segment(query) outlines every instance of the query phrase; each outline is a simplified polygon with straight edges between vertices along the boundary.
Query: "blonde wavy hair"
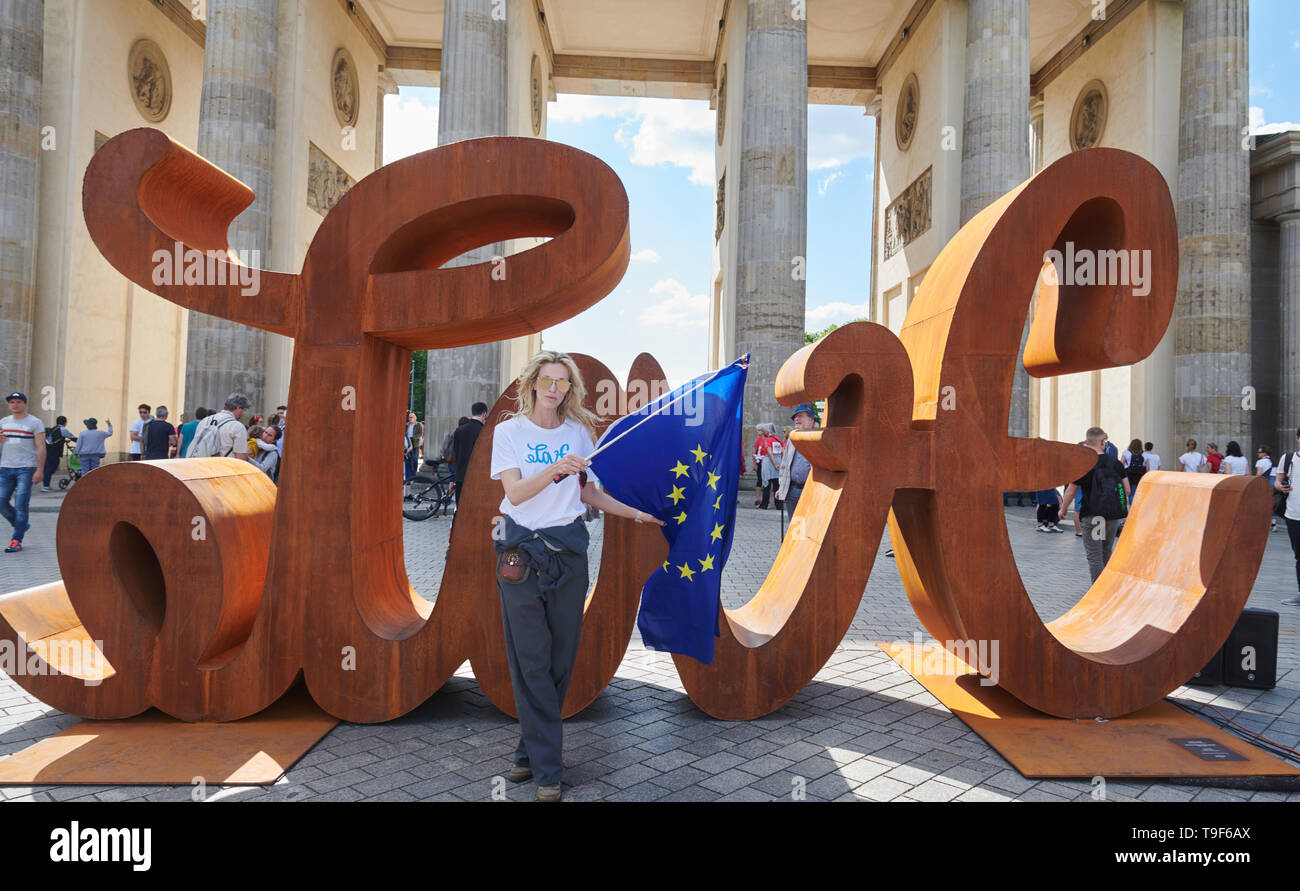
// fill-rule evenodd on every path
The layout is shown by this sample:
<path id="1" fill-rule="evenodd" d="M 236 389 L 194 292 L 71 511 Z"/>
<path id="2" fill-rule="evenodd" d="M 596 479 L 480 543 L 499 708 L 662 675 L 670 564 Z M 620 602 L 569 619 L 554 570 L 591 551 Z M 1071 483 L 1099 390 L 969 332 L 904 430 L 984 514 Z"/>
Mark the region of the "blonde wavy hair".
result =
<path id="1" fill-rule="evenodd" d="M 535 389 L 541 368 L 548 364 L 561 364 L 569 371 L 570 388 L 560 401 L 558 411 L 562 419 L 571 419 L 581 424 L 594 439 L 597 416 L 585 408 L 586 390 L 581 374 L 575 362 L 568 354 L 554 351 L 543 351 L 531 356 L 517 378 L 518 387 L 516 399 L 517 410 L 505 413 L 507 418 L 530 415 L 535 406 Z"/>

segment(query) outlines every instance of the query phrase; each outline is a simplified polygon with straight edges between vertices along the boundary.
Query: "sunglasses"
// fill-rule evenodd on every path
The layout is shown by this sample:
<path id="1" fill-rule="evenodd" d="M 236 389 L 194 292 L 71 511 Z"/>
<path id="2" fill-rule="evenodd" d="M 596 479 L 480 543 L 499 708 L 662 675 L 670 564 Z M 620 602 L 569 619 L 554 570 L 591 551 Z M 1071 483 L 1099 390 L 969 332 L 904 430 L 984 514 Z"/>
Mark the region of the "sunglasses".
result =
<path id="1" fill-rule="evenodd" d="M 570 390 L 571 382 L 567 379 L 559 379 L 544 375 L 540 375 L 537 379 L 538 388 L 543 391 L 548 391 L 554 384 L 557 388 L 559 393 L 564 394 Z"/>

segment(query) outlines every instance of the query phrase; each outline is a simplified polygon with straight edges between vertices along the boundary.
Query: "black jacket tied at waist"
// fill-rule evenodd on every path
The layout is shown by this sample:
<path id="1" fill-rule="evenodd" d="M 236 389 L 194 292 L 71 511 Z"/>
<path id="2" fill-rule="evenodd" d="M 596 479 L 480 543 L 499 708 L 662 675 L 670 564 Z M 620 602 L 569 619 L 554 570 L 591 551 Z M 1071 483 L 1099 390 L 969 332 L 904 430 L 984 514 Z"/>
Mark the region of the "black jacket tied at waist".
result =
<path id="1" fill-rule="evenodd" d="M 504 539 L 494 539 L 494 548 L 499 553 L 513 549 L 519 552 L 523 561 L 537 573 L 540 589 L 543 594 L 557 590 L 569 581 L 572 571 L 568 563 L 576 557 L 586 563 L 589 534 L 582 517 L 575 518 L 570 524 L 533 530 L 519 524 L 510 517 L 504 516 Z"/>

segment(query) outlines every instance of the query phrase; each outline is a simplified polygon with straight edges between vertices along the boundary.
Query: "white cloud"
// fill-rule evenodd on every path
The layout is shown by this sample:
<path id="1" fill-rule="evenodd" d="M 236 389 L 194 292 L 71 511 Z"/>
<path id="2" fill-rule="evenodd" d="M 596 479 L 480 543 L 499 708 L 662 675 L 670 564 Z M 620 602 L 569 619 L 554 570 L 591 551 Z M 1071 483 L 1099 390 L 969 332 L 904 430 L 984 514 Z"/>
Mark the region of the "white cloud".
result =
<path id="1" fill-rule="evenodd" d="M 667 164 L 689 168 L 690 182 L 711 187 L 715 185 L 714 168 L 715 116 L 704 101 L 608 96 L 584 96 L 564 94 L 548 106 L 548 121 L 556 123 L 580 123 L 597 118 L 614 118 L 618 123 L 615 138 L 629 153 L 630 162 L 639 166 L 656 166 Z"/>
<path id="2" fill-rule="evenodd" d="M 385 96 L 384 117 L 384 163 L 390 163 L 396 160 L 437 146 L 438 133 L 438 108 L 436 103 L 426 104 L 418 96 L 400 94 Z"/>
<path id="3" fill-rule="evenodd" d="M 709 301 L 706 294 L 692 295 L 685 285 L 674 279 L 664 279 L 655 283 L 650 289 L 650 294 L 659 296 L 667 295 L 665 299 L 644 307 L 638 318 L 639 325 L 684 328 L 707 328 Z"/>
<path id="4" fill-rule="evenodd" d="M 626 101 L 620 97 L 595 96 L 563 93 L 555 101 L 548 103 L 546 114 L 548 122 L 578 123 L 597 117 L 611 117 L 619 114 L 619 107 Z"/>
<path id="5" fill-rule="evenodd" d="M 823 177 L 818 180 L 817 189 L 818 195 L 823 196 L 827 194 L 827 191 L 831 184 L 837 180 L 843 178 L 844 174 L 842 170 L 837 170 L 827 176 Z"/>
<path id="6" fill-rule="evenodd" d="M 848 164 L 857 159 L 872 157 L 874 150 L 874 135 L 872 118 L 863 115 L 860 108 L 841 106 L 810 106 L 808 117 L 808 170 L 831 170 Z"/>
<path id="7" fill-rule="evenodd" d="M 869 303 L 865 301 L 859 305 L 855 305 L 843 302 L 833 302 L 812 308 L 807 308 L 805 314 L 805 324 L 808 329 L 820 329 L 829 324 L 841 324 L 868 316 Z"/>
<path id="8" fill-rule="evenodd" d="M 630 260 L 634 262 L 658 263 L 662 258 L 655 250 L 647 248 L 631 253 Z"/>
<path id="9" fill-rule="evenodd" d="M 1255 135 L 1267 135 L 1296 130 L 1300 130 L 1300 123 L 1289 122 L 1265 123 L 1265 116 L 1262 108 L 1252 105 L 1249 109 L 1249 124 L 1250 132 Z"/>

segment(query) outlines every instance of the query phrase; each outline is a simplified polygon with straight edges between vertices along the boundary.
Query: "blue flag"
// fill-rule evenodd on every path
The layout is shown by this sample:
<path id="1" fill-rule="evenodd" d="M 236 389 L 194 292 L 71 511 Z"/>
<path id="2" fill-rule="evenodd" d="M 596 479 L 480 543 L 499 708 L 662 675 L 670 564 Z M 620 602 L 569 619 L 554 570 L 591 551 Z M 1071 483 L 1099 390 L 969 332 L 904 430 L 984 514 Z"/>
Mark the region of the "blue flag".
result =
<path id="1" fill-rule="evenodd" d="M 731 547 L 740 472 L 743 394 L 749 355 L 721 370 L 698 378 L 610 425 L 596 447 L 611 446 L 591 458 L 593 472 L 614 498 L 664 520 L 663 531 L 670 547 L 668 558 L 650 577 L 643 586 L 638 626 L 646 647 L 693 657 L 704 664 L 712 663 L 720 600 L 720 577 Z"/>

